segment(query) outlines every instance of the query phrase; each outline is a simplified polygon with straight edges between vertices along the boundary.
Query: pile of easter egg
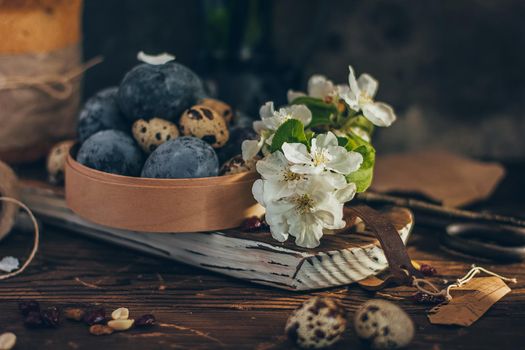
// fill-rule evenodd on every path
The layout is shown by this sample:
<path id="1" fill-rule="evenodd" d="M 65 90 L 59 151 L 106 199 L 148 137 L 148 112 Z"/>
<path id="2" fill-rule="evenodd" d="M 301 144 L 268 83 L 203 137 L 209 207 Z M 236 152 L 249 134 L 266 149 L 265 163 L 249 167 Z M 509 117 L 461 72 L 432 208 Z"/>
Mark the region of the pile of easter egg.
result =
<path id="1" fill-rule="evenodd" d="M 143 63 L 136 66 L 126 74 L 118 87 L 109 87 L 97 93 L 86 102 L 78 117 L 78 137 L 80 145 L 76 158 L 78 162 L 93 169 L 119 175 L 152 178 L 187 178 L 208 177 L 253 170 L 253 164 L 245 164 L 240 157 L 242 140 L 256 137 L 252 129 L 235 126 L 233 109 L 227 104 L 219 100 L 207 97 L 201 80 L 193 71 L 181 64 L 172 61 L 160 64 Z"/>

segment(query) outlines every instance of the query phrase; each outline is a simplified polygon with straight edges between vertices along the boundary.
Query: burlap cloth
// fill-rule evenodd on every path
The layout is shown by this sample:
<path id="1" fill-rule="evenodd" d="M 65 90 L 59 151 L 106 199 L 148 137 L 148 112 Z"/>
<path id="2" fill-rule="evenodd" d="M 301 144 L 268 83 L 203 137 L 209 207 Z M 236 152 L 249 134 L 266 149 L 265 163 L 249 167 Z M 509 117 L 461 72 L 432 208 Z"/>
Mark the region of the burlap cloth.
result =
<path id="1" fill-rule="evenodd" d="M 76 126 L 76 116 L 80 100 L 80 80 L 82 71 L 81 60 L 81 50 L 79 44 L 47 53 L 33 54 L 0 55 L 0 159 L 10 163 L 16 163 L 32 161 L 45 155 L 51 146 L 58 141 L 74 137 Z"/>

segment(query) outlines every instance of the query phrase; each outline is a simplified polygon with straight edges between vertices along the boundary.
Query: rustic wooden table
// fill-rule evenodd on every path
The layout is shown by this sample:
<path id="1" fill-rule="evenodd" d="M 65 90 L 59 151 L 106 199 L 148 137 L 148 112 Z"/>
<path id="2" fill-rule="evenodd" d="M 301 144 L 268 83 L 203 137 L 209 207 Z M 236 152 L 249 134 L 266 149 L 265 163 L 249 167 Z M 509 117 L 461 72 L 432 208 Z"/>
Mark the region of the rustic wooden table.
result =
<path id="1" fill-rule="evenodd" d="M 132 251 L 87 239 L 47 226 L 43 233 L 40 251 L 36 259 L 23 275 L 0 283 L 0 332 L 11 331 L 18 335 L 17 349 L 199 349 L 210 348 L 261 349 L 284 349 L 292 347 L 283 334 L 284 324 L 290 312 L 312 295 L 324 295 L 339 299 L 352 313 L 360 304 L 374 296 L 354 285 L 315 293 L 294 293 L 250 284 L 173 262 L 138 254 Z M 412 294 L 412 289 L 401 287 L 386 290 L 376 297 L 393 299 L 411 315 L 418 331 L 410 348 L 417 349 L 515 349 L 523 347 L 525 318 L 525 264 L 497 264 L 454 255 L 440 248 L 437 241 L 437 230 L 417 226 L 409 242 L 411 258 L 435 267 L 443 278 L 451 280 L 463 275 L 475 262 L 496 272 L 518 278 L 518 283 L 511 285 L 513 290 L 486 313 L 478 322 L 467 328 L 430 325 L 425 314 L 431 306 L 418 304 L 408 299 L 396 299 Z M 109 311 L 120 306 L 128 307 L 134 316 L 153 312 L 159 323 L 149 330 L 134 330 L 101 337 L 92 336 L 85 325 L 65 320 L 58 329 L 25 329 L 16 303 L 21 300 L 38 300 L 43 307 L 55 305 L 61 307 L 99 304 Z M 525 208 L 523 181 L 525 177 L 525 165 L 510 166 L 509 175 L 491 201 L 483 205 L 516 215 Z M 15 232 L 0 244 L 0 256 L 10 255 L 21 256 L 30 250 L 30 233 Z M 350 328 L 336 349 L 365 349 Z"/>

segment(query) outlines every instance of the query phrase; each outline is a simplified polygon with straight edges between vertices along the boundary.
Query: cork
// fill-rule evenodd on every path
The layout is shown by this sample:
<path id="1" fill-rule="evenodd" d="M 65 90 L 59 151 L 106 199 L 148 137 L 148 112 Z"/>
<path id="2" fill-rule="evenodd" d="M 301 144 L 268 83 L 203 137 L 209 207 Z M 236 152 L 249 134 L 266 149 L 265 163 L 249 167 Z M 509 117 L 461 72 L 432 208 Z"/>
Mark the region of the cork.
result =
<path id="1" fill-rule="evenodd" d="M 51 51 L 79 43 L 81 36 L 81 22 L 82 0 L 0 0 L 0 44 L 0 54 L 38 53 Z"/>

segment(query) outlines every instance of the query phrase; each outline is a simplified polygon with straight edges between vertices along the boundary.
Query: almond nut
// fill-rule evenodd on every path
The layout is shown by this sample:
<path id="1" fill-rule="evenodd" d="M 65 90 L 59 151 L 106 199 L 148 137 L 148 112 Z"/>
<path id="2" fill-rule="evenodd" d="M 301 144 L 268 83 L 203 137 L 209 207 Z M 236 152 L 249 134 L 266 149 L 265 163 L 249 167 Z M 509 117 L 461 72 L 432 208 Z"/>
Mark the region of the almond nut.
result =
<path id="1" fill-rule="evenodd" d="M 135 320 L 131 319 L 127 319 L 123 320 L 124 319 L 120 319 L 118 320 L 112 320 L 108 322 L 108 326 L 117 331 L 124 331 L 130 329 L 133 325 Z"/>
<path id="2" fill-rule="evenodd" d="M 98 324 L 94 324 L 89 328 L 89 332 L 93 335 L 99 336 L 102 335 L 108 335 L 113 333 L 114 332 L 113 328 L 110 327 L 106 325 Z"/>
<path id="3" fill-rule="evenodd" d="M 118 308 L 112 312 L 111 316 L 113 320 L 127 320 L 129 316 L 129 310 L 126 308 Z"/>
<path id="4" fill-rule="evenodd" d="M 0 350 L 8 350 L 12 349 L 15 345 L 16 343 L 16 339 L 17 339 L 15 334 L 10 332 L 7 332 L 0 335 Z"/>

